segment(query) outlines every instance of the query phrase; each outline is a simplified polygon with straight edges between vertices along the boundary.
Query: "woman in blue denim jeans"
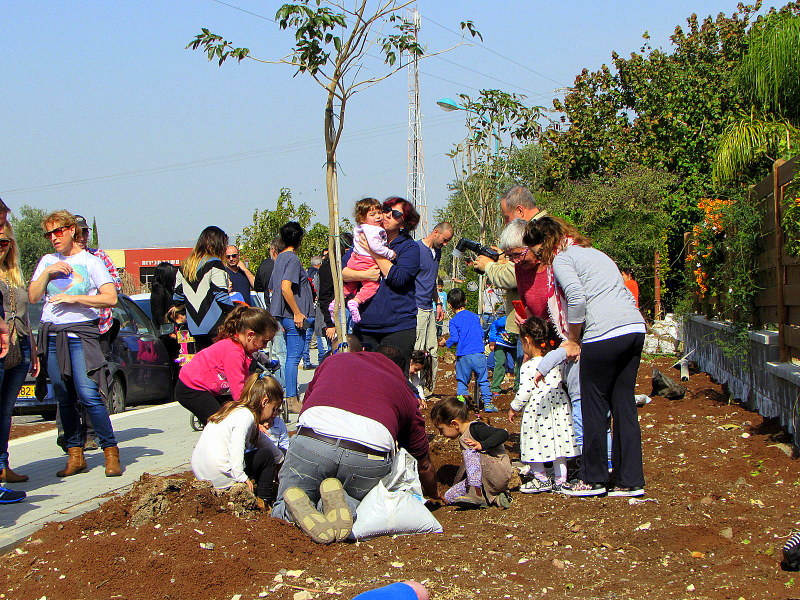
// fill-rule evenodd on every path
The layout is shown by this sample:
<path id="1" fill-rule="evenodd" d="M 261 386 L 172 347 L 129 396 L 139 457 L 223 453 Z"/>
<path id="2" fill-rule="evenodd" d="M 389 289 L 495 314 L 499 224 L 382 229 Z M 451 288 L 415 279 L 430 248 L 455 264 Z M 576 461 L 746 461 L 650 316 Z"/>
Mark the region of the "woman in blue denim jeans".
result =
<path id="1" fill-rule="evenodd" d="M 298 369 L 304 347 L 306 330 L 314 327 L 314 300 L 309 278 L 296 253 L 302 242 L 304 231 L 299 223 L 291 221 L 282 226 L 280 230 L 280 236 L 286 247 L 276 258 L 269 286 L 271 291 L 270 312 L 280 323 L 283 329 L 286 346 L 286 361 L 284 367 L 284 384 L 288 407 L 291 412 L 299 413 L 302 406 L 299 400 L 297 383 Z"/>
<path id="2" fill-rule="evenodd" d="M 15 473 L 10 467 L 9 460 L 8 446 L 14 406 L 20 389 L 29 371 L 36 378 L 39 370 L 39 362 L 36 353 L 28 316 L 28 299 L 23 277 L 19 264 L 19 253 L 16 241 L 10 224 L 6 224 L 0 231 L 0 292 L 2 296 L 6 322 L 14 331 L 14 335 L 21 351 L 22 359 L 14 365 L 9 363 L 10 358 L 6 358 L 6 368 L 0 372 L 0 447 L 0 482 L 19 483 L 29 480 L 28 476 Z"/>
<path id="3" fill-rule="evenodd" d="M 83 250 L 79 244 L 81 233 L 74 216 L 66 211 L 59 211 L 47 216 L 42 222 L 44 237 L 52 243 L 55 253 L 43 256 L 34 272 L 28 292 L 29 301 L 34 302 L 46 296 L 38 338 L 39 353 L 45 356 L 45 364 L 59 408 L 68 455 L 67 466 L 56 474 L 61 478 L 86 470 L 87 466 L 84 456 L 84 441 L 81 429 L 78 402 L 85 408 L 105 456 L 105 476 L 118 476 L 122 474 L 117 445 L 108 412 L 100 392 L 108 389 L 108 366 L 99 344 L 99 309 L 116 305 L 117 293 L 113 280 L 101 259 Z"/>

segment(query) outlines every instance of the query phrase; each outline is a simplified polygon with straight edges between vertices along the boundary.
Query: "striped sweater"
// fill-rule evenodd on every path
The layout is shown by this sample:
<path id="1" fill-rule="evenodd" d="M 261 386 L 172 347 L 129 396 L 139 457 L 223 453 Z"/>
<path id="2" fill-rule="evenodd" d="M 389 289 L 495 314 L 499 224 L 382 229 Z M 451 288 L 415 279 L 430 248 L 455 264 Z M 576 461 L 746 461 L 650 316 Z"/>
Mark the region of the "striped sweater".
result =
<path id="1" fill-rule="evenodd" d="M 197 274 L 197 280 L 193 283 L 188 282 L 180 271 L 177 273 L 175 291 L 173 299 L 176 304 L 185 304 L 188 328 L 192 335 L 214 335 L 227 314 L 233 307 L 229 292 L 228 277 L 223 265 L 219 259 L 211 258 L 200 264 Z"/>

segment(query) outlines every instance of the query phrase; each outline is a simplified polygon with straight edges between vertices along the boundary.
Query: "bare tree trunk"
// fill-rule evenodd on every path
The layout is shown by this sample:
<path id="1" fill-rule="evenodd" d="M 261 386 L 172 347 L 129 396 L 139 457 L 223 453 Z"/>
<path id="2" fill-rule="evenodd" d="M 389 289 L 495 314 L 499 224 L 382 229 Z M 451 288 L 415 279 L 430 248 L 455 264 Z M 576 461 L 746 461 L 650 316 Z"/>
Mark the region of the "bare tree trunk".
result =
<path id="1" fill-rule="evenodd" d="M 346 341 L 345 310 L 343 291 L 342 264 L 341 246 L 339 242 L 340 229 L 339 220 L 338 183 L 336 164 L 336 149 L 334 145 L 336 137 L 333 119 L 333 95 L 329 94 L 325 112 L 326 175 L 326 185 L 329 214 L 329 240 L 328 245 L 334 290 L 335 305 L 334 320 L 339 344 Z M 321 310 L 327 310 L 326 306 Z"/>

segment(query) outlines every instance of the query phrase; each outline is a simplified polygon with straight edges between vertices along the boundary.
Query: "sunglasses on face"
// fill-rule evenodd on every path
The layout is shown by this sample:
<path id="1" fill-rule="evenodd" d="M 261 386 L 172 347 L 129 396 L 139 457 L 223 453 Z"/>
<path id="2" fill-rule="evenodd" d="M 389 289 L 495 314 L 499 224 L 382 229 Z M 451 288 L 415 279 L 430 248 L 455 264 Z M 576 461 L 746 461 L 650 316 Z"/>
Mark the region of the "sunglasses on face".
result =
<path id="1" fill-rule="evenodd" d="M 391 215 L 392 218 L 396 220 L 400 220 L 403 218 L 403 214 L 401 211 L 394 209 L 389 208 L 385 208 L 383 209 L 382 210 L 383 214 L 387 215 Z"/>
<path id="2" fill-rule="evenodd" d="M 536 258 L 539 260 L 542 260 L 542 251 L 541 247 L 537 249 L 530 248 Z"/>
<path id="3" fill-rule="evenodd" d="M 229 258 L 236 258 L 240 255 L 237 253 L 233 254 L 226 254 L 226 257 Z"/>
<path id="4" fill-rule="evenodd" d="M 11 243 L 11 239 L 0 239 L 0 249 L 4 249 L 8 247 Z"/>
<path id="5" fill-rule="evenodd" d="M 66 226 L 61 226 L 45 232 L 43 234 L 44 239 L 50 239 L 53 235 L 59 238 L 63 236 L 65 232 L 70 227 Z"/>

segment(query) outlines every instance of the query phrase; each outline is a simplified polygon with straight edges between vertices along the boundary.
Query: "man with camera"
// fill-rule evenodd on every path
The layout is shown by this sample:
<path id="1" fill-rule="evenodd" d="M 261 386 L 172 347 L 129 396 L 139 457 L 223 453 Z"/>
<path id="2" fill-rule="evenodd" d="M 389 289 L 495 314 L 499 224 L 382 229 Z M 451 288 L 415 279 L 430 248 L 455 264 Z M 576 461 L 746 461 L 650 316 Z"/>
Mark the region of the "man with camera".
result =
<path id="1" fill-rule="evenodd" d="M 512 302 L 519 299 L 516 281 L 514 264 L 502 254 L 499 259 L 495 260 L 483 254 L 479 254 L 474 260 L 473 267 L 477 270 L 485 273 L 489 285 L 506 289 L 505 300 L 506 313 L 508 316 L 505 329 L 511 333 L 518 334 L 518 327 L 514 318 L 514 310 Z M 539 207 L 531 192 L 523 186 L 515 185 L 505 192 L 500 199 L 500 205 L 506 224 L 517 218 L 528 220 L 541 218 L 547 213 Z"/>
<path id="2" fill-rule="evenodd" d="M 441 257 L 441 250 L 452 238 L 454 234 L 452 226 L 449 222 L 444 221 L 436 224 L 430 234 L 417 242 L 420 247 L 420 267 L 416 280 L 416 291 L 415 295 L 417 310 L 417 322 L 415 346 L 414 350 L 423 350 L 431 355 L 431 389 L 424 393 L 433 393 L 435 386 L 438 363 L 436 321 L 443 321 L 444 309 L 441 299 L 437 292 L 438 269 Z"/>

